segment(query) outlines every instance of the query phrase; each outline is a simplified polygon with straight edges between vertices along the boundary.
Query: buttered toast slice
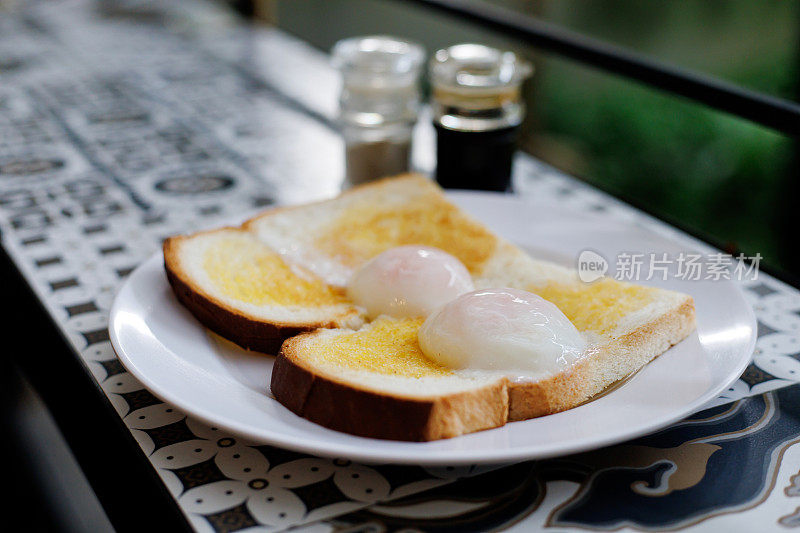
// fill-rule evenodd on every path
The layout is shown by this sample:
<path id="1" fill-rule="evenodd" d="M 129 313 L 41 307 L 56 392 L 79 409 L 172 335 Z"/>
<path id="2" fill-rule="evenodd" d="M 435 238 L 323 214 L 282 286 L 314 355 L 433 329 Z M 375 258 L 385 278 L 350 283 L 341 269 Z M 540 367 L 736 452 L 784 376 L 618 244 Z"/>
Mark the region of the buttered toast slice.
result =
<path id="1" fill-rule="evenodd" d="M 561 304 L 561 309 L 592 343 L 586 355 L 570 368 L 554 375 L 530 380 L 508 378 L 498 373 L 450 370 L 427 358 L 417 343 L 417 332 L 423 320 L 382 317 L 360 330 L 321 330 L 289 339 L 283 345 L 274 365 L 271 382 L 272 393 L 281 403 L 297 414 L 329 428 L 364 436 L 402 440 L 430 440 L 449 437 L 498 426 L 499 408 L 507 409 L 505 421 L 519 421 L 555 413 L 577 406 L 612 384 L 633 373 L 688 335 L 696 325 L 692 299 L 683 294 L 606 280 L 589 285 L 565 285 L 561 267 L 540 262 L 533 271 L 537 282 L 526 284 L 522 275 L 515 280 Z M 547 271 L 554 275 L 555 282 L 547 281 Z"/>
<path id="2" fill-rule="evenodd" d="M 506 379 L 496 376 L 472 376 L 453 371 L 434 362 L 423 355 L 417 343 L 417 331 L 423 319 L 393 319 L 381 317 L 358 331 L 324 329 L 294 337 L 285 342 L 273 368 L 271 387 L 273 395 L 285 406 L 297 414 L 326 427 L 361 436 L 398 440 L 423 441 L 447 438 L 504 425 L 508 417 L 508 393 Z"/>
<path id="3" fill-rule="evenodd" d="M 245 348 L 268 353 L 276 353 L 285 339 L 302 332 L 324 327 L 359 327 L 363 322 L 361 314 L 344 296 L 344 291 L 327 284 L 300 266 L 287 263 L 279 254 L 258 240 L 251 234 L 238 228 L 224 228 L 187 236 L 171 237 L 164 242 L 164 254 L 167 277 L 178 299 L 208 328 Z"/>
<path id="4" fill-rule="evenodd" d="M 269 211 L 247 222 L 242 226 L 270 247 L 281 252 L 290 262 L 304 266 L 333 286 L 345 286 L 353 272 L 374 256 L 391 248 L 404 245 L 420 245 L 438 248 L 458 258 L 475 278 L 495 261 L 505 259 L 497 254 L 506 243 L 482 224 L 450 202 L 436 184 L 423 176 L 411 174 L 382 180 L 351 189 L 333 200 Z"/>

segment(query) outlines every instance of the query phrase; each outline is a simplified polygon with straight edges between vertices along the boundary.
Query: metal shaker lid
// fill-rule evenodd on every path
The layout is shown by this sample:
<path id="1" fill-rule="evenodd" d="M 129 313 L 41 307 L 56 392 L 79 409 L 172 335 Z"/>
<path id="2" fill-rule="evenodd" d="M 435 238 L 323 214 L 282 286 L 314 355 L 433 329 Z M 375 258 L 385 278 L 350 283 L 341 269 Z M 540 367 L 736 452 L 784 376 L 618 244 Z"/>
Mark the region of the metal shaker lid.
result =
<path id="1" fill-rule="evenodd" d="M 485 108 L 500 107 L 509 101 L 517 101 L 521 83 L 533 73 L 533 65 L 513 52 L 505 51 L 479 44 L 459 44 L 437 51 L 430 63 L 430 71 L 434 92 L 434 98 L 441 103 L 476 109 Z"/>

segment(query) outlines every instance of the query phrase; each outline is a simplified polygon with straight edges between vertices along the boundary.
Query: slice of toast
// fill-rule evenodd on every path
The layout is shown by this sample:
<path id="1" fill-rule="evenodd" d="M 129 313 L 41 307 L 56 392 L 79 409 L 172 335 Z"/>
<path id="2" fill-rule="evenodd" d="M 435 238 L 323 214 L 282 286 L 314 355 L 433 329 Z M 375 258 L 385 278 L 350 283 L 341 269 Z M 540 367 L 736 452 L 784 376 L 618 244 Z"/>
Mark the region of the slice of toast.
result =
<path id="1" fill-rule="evenodd" d="M 243 227 L 273 249 L 278 250 L 291 262 L 305 267 L 333 286 L 345 286 L 353 272 L 369 259 L 390 248 L 403 245 L 423 245 L 439 248 L 459 258 L 473 276 L 479 275 L 504 242 L 482 224 L 448 201 L 439 187 L 424 176 L 410 174 L 382 180 L 350 189 L 333 200 L 269 211 L 246 222 Z"/>
<path id="2" fill-rule="evenodd" d="M 364 322 L 360 311 L 348 302 L 342 290 L 328 285 L 300 266 L 287 264 L 279 254 L 258 240 L 250 233 L 237 228 L 224 228 L 187 236 L 172 237 L 166 240 L 163 248 L 167 277 L 178 299 L 206 327 L 245 348 L 268 353 L 276 353 L 285 339 L 300 333 L 323 327 L 358 327 Z"/>
<path id="3" fill-rule="evenodd" d="M 592 341 L 589 352 L 571 368 L 549 377 L 527 381 L 507 378 L 500 374 L 448 370 L 426 358 L 419 347 L 415 336 L 423 320 L 382 318 L 359 330 L 321 330 L 289 339 L 283 345 L 273 367 L 271 390 L 276 399 L 297 414 L 329 428 L 369 437 L 402 440 L 429 440 L 449 437 L 498 426 L 498 411 L 491 405 L 507 407 L 507 422 L 524 420 L 555 413 L 577 406 L 616 382 L 633 373 L 688 335 L 695 327 L 692 298 L 679 293 L 653 289 L 649 303 L 634 308 L 613 324 L 597 319 L 581 305 L 565 304 L 567 316 L 583 326 L 591 319 L 593 329 L 579 329 Z M 594 293 L 619 292 L 620 301 L 610 304 L 612 314 L 615 307 L 638 306 L 637 298 L 625 303 L 625 292 L 642 288 L 605 279 L 589 291 Z M 539 283 L 541 292 L 552 293 L 552 285 Z M 549 265 L 538 265 L 545 271 Z"/>
<path id="4" fill-rule="evenodd" d="M 414 440 L 444 438 L 499 425 L 497 406 L 506 406 L 506 420 L 520 420 L 571 408 L 638 369 L 690 333 L 694 326 L 694 305 L 689 295 L 606 280 L 584 285 L 573 270 L 532 258 L 451 204 L 436 185 L 422 176 L 406 175 L 358 187 L 326 202 L 272 210 L 247 222 L 240 228 L 169 239 L 165 244 L 165 262 L 169 279 L 182 302 L 207 326 L 244 347 L 271 352 L 282 338 L 323 327 L 337 330 L 320 330 L 287 340 L 275 362 L 271 384 L 274 397 L 295 412 L 328 427 L 367 436 Z M 438 247 L 459 258 L 469 270 L 477 287 L 512 287 L 533 291 L 554 302 L 594 344 L 591 353 L 568 371 L 534 382 L 510 381 L 500 377 L 483 378 L 457 373 L 432 380 L 413 373 L 402 362 L 410 349 L 425 361 L 416 343 L 414 322 L 389 320 L 354 331 L 364 322 L 363 314 L 344 299 L 343 288 L 352 273 L 367 260 L 385 250 L 405 243 Z M 396 363 L 379 372 L 366 363 L 378 357 Z M 399 354 L 390 341 L 399 337 L 410 338 Z M 249 269 L 254 256 L 264 268 Z M 351 357 L 341 346 L 358 346 Z M 368 412 L 369 424 L 354 420 Z M 388 341 L 376 343 L 376 331 Z M 364 368 L 351 368 L 363 360 Z"/>

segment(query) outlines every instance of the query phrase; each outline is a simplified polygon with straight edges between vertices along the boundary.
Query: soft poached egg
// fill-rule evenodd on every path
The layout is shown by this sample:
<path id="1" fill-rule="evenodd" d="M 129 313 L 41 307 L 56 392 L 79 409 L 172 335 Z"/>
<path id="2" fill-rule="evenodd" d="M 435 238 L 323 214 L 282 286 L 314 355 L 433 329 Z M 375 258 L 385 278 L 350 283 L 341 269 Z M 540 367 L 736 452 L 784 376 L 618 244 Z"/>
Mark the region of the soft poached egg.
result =
<path id="1" fill-rule="evenodd" d="M 504 288 L 478 290 L 464 294 L 442 306 L 428 317 L 418 332 L 419 345 L 424 354 L 431 359 L 451 368 L 499 372 L 519 379 L 544 377 L 553 375 L 569 367 L 585 353 L 587 342 L 565 315 L 552 303 L 532 293 L 517 289 Z"/>
<path id="2" fill-rule="evenodd" d="M 347 290 L 347 297 L 365 310 L 370 320 L 384 314 L 399 318 L 412 317 L 426 317 L 438 307 L 475 288 L 467 268 L 455 257 L 437 248 L 418 246 L 402 246 L 387 250 L 369 261 L 351 277 Z"/>

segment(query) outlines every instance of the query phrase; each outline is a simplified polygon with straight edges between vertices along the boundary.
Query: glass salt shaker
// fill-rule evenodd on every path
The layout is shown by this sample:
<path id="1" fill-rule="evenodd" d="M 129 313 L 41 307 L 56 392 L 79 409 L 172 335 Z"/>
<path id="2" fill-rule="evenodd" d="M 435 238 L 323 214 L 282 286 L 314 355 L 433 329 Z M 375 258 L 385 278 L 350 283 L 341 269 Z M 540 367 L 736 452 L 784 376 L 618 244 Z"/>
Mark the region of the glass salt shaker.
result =
<path id="1" fill-rule="evenodd" d="M 420 104 L 419 77 L 424 58 L 424 49 L 418 44 L 388 36 L 368 36 L 351 38 L 337 42 L 332 51 L 333 64 L 340 70 L 342 77 L 339 119 L 346 146 L 346 185 L 354 185 L 378 178 L 408 171 L 410 162 L 412 130 L 417 119 Z"/>
<path id="2" fill-rule="evenodd" d="M 442 187 L 502 191 L 510 190 L 513 155 L 515 151 L 519 126 L 525 114 L 524 104 L 521 100 L 521 84 L 534 72 L 531 64 L 510 51 L 504 51 L 478 44 L 459 44 L 436 52 L 430 63 L 430 72 L 433 89 L 433 104 L 434 124 L 437 134 L 437 156 L 436 179 Z"/>

